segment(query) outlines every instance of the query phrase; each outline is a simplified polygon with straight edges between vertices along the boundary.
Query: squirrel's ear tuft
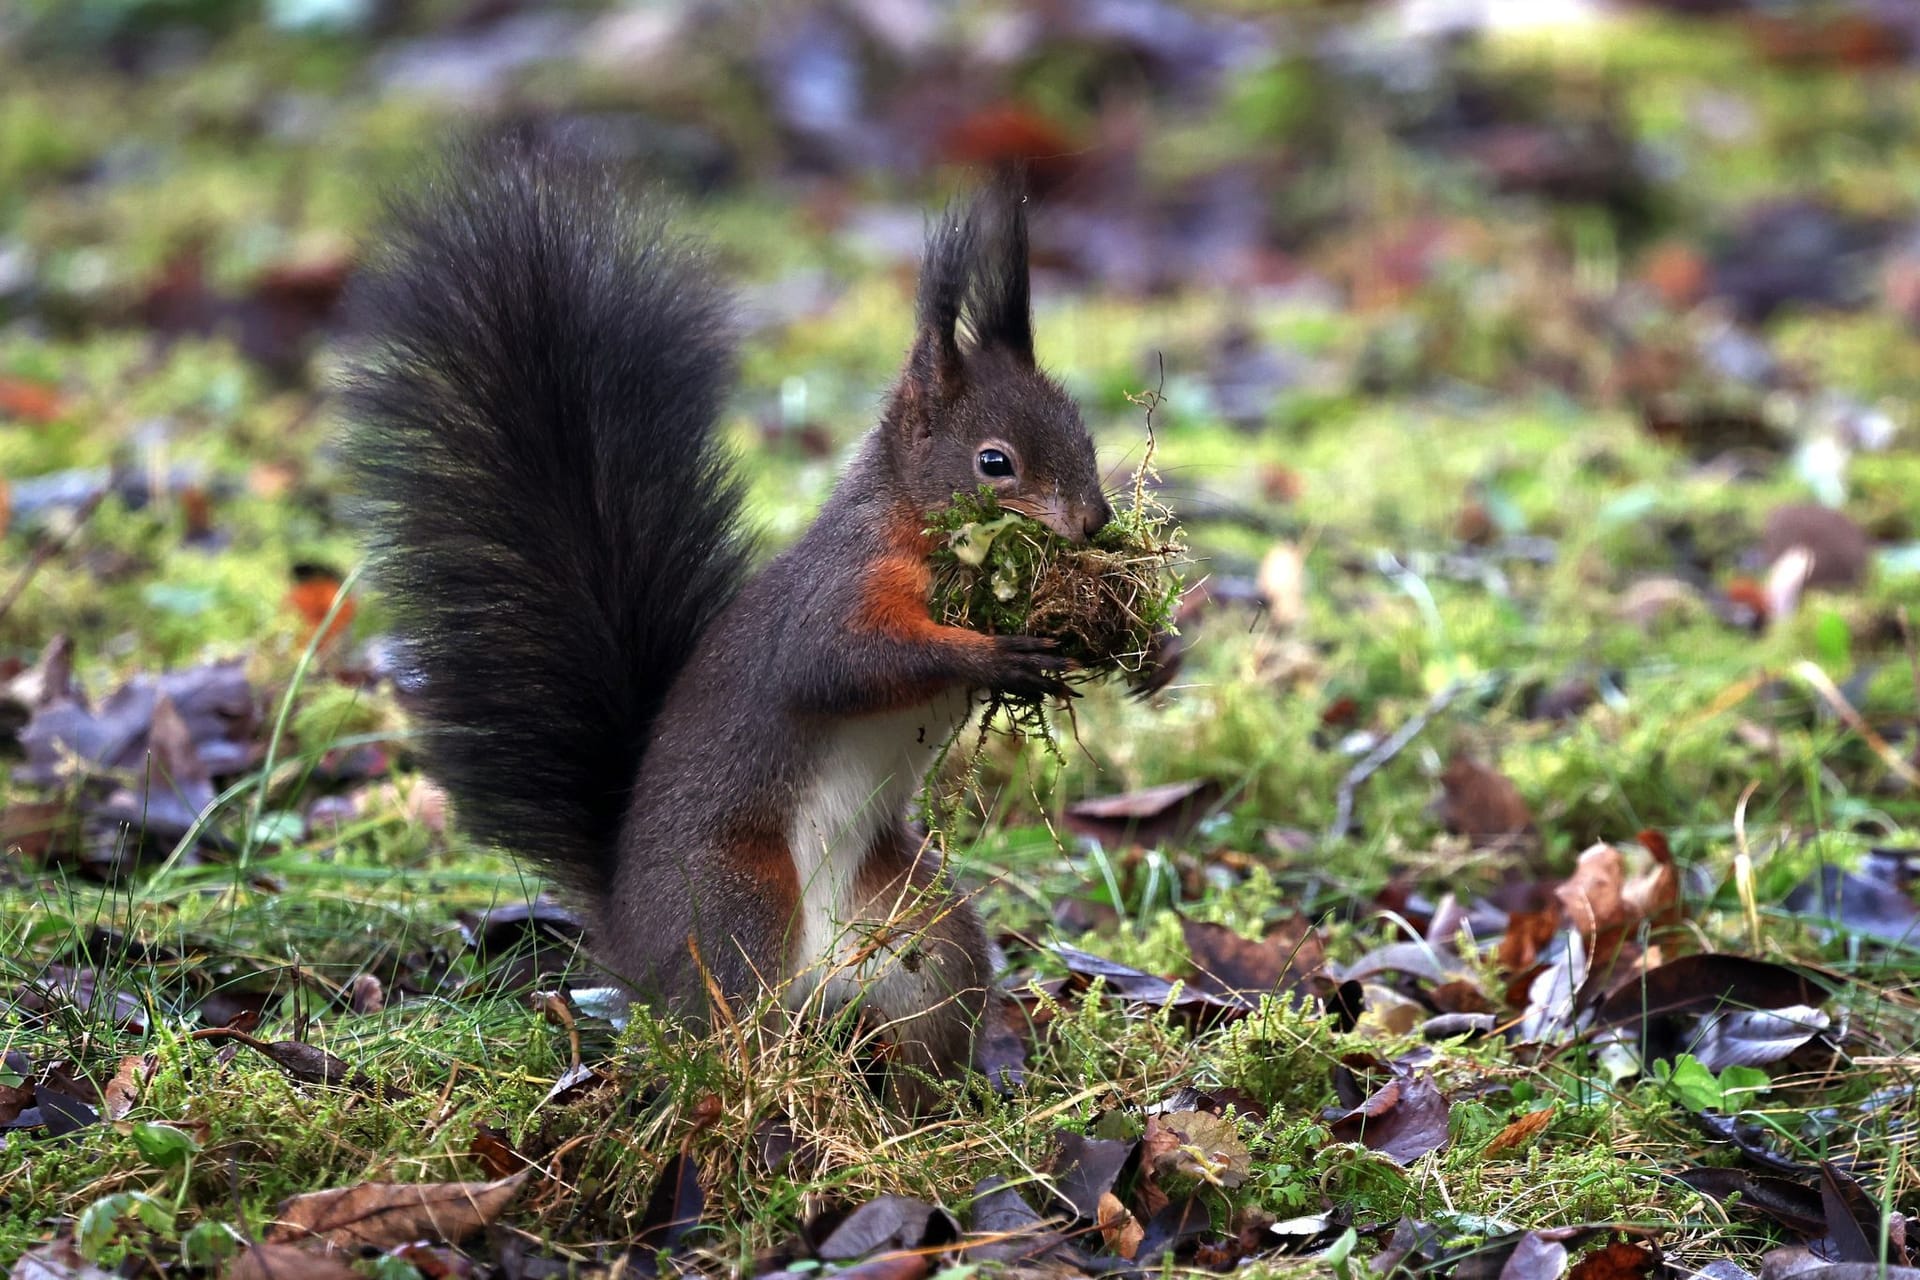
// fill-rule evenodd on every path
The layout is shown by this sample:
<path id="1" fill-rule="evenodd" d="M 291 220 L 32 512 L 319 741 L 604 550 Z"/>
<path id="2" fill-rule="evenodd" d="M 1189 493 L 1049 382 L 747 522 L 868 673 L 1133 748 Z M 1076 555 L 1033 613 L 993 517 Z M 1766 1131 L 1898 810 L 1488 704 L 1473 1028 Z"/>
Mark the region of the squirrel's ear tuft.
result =
<path id="1" fill-rule="evenodd" d="M 919 283 L 916 363 L 927 360 L 948 389 L 958 386 L 964 375 L 963 336 L 977 350 L 995 346 L 1029 365 L 1034 361 L 1024 184 L 1016 174 L 1007 173 L 979 194 L 963 213 L 948 209 L 930 236 Z"/>

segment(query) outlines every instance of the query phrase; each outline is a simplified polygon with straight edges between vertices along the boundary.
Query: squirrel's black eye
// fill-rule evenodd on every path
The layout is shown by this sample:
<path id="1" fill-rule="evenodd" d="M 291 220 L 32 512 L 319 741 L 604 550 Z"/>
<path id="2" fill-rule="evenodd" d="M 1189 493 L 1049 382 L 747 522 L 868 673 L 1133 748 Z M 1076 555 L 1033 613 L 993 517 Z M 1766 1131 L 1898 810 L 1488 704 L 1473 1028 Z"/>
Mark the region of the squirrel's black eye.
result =
<path id="1" fill-rule="evenodd" d="M 1012 477 L 1015 473 L 1013 463 L 1002 450 L 994 448 L 983 448 L 977 455 L 977 466 L 982 475 L 992 478 L 1003 478 Z"/>

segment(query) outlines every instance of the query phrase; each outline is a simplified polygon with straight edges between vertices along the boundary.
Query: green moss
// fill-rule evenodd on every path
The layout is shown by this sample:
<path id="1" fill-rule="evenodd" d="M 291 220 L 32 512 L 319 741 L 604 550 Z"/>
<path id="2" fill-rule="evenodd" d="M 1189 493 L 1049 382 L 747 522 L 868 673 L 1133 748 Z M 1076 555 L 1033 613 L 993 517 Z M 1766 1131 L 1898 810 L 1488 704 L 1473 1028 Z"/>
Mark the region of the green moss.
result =
<path id="1" fill-rule="evenodd" d="M 1056 641 L 1061 655 L 1075 665 L 1070 679 L 1087 680 L 1115 674 L 1137 676 L 1146 669 L 1157 637 L 1172 630 L 1182 581 L 1173 567 L 1185 548 L 1169 513 L 1152 501 L 1136 501 L 1124 509 L 1085 546 L 1073 545 L 1036 521 L 1003 508 L 984 484 L 976 494 L 957 495 L 952 504 L 934 517 L 928 532 L 939 539 L 933 554 L 932 615 L 941 623 L 999 636 L 1034 636 Z"/>

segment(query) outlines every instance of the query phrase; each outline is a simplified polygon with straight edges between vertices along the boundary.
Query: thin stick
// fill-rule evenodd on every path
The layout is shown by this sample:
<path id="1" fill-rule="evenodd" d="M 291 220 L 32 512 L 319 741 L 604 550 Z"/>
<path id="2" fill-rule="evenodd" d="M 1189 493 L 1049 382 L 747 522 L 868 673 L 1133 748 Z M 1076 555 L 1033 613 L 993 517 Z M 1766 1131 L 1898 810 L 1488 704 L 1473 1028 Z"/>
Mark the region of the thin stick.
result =
<path id="1" fill-rule="evenodd" d="M 40 543 L 32 550 L 26 563 L 4 595 L 0 597 L 0 619 L 4 619 L 42 567 L 65 549 L 98 508 L 111 490 L 109 486 L 93 492 L 76 508 L 70 527 L 57 537 Z"/>
<path id="2" fill-rule="evenodd" d="M 1792 667 L 1793 673 L 1816 691 L 1840 719 L 1858 734 L 1892 772 L 1909 786 L 1920 787 L 1920 771 L 1900 755 L 1864 718 L 1820 667 L 1808 660 L 1802 660 Z"/>
<path id="3" fill-rule="evenodd" d="M 1455 680 L 1450 682 L 1430 699 L 1427 705 L 1357 763 L 1342 780 L 1338 788 L 1335 818 L 1325 837 L 1329 841 L 1345 838 L 1352 830 L 1357 789 L 1401 752 L 1423 731 L 1432 718 L 1445 709 L 1466 687 L 1461 681 Z"/>

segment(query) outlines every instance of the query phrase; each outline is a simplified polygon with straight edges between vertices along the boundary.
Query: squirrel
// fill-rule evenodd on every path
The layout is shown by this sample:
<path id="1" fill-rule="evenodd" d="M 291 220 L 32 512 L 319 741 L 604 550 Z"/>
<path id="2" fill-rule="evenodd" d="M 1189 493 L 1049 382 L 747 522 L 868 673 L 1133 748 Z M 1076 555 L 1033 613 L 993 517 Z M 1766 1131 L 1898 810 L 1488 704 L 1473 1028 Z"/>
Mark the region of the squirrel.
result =
<path id="1" fill-rule="evenodd" d="M 756 571 L 739 478 L 716 429 L 733 374 L 733 312 L 708 256 L 605 170 L 521 136 L 466 145 L 416 194 L 400 197 L 348 298 L 347 453 L 364 495 L 376 571 L 412 674 L 423 761 L 471 835 L 537 866 L 586 905 L 589 949 L 638 1000 L 708 1026 L 715 995 L 739 1008 L 771 988 L 788 1007 L 858 1003 L 887 1046 L 892 1095 L 919 1110 L 974 1061 L 982 1020 L 997 999 L 983 925 L 907 815 L 931 765 L 986 695 L 1066 698 L 1068 665 L 1050 641 L 940 625 L 930 614 L 929 514 L 979 486 L 1068 539 L 1083 542 L 1112 519 L 1090 436 L 1072 399 L 1035 362 L 1023 196 L 1004 178 L 934 224 L 920 271 L 912 345 L 882 411 L 808 531 Z"/>

